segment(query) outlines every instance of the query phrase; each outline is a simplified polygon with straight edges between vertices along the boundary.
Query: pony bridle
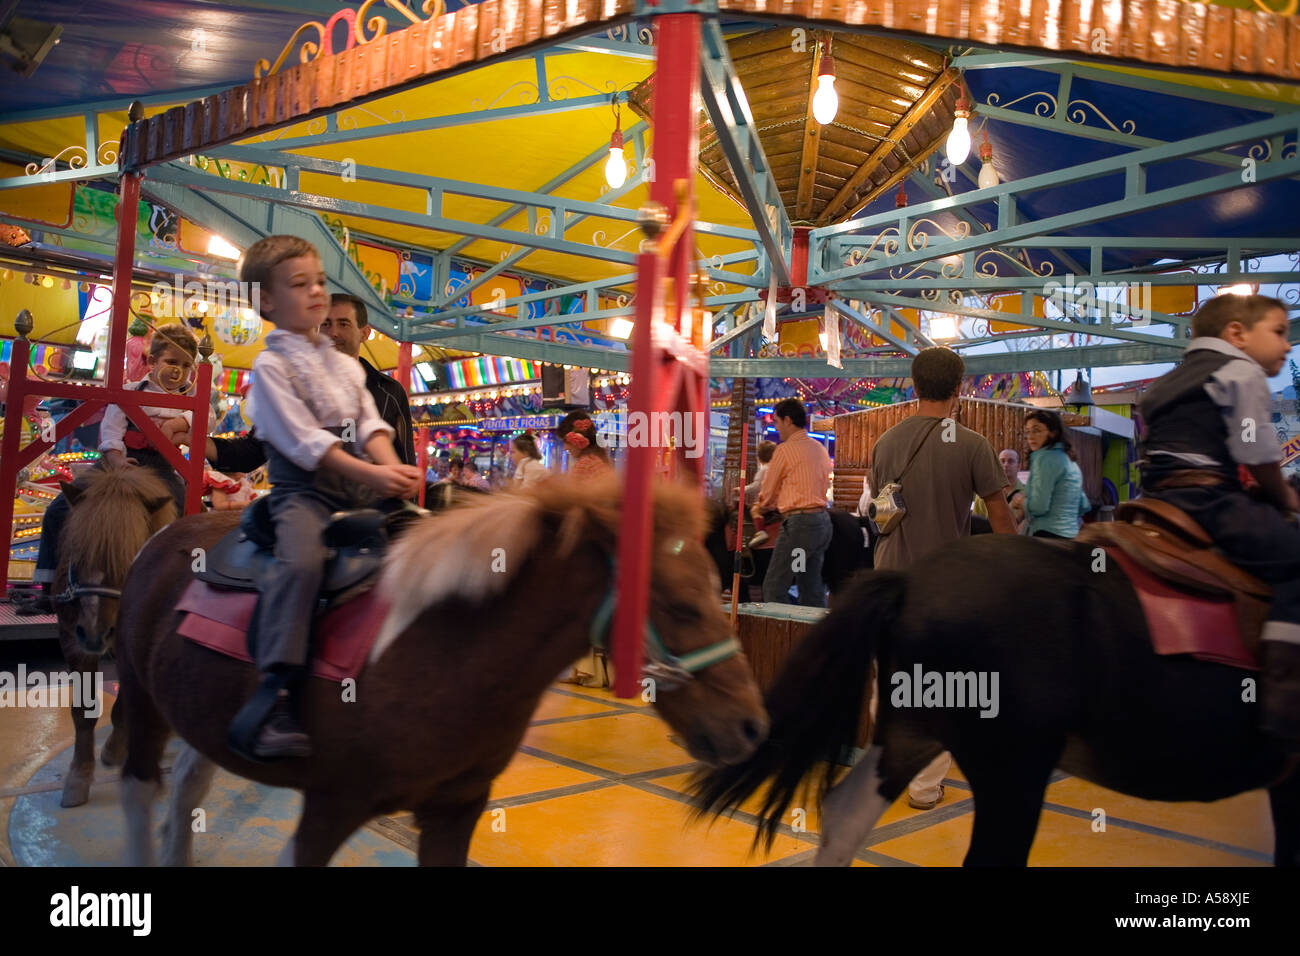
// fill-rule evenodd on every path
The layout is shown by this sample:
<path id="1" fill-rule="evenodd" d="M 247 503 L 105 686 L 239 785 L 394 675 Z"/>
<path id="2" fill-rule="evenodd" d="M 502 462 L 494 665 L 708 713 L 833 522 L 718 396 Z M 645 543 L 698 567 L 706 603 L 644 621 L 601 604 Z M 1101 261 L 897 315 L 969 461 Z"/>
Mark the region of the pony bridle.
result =
<path id="1" fill-rule="evenodd" d="M 97 586 L 85 586 L 78 583 L 75 571 L 75 566 L 71 561 L 68 565 L 67 578 L 67 585 L 64 590 L 52 598 L 52 603 L 65 605 L 77 602 L 83 597 L 94 596 L 116 599 L 121 599 L 121 593 L 119 589 Z"/>
<path id="2" fill-rule="evenodd" d="M 693 679 L 696 673 L 732 657 L 743 650 L 735 636 L 677 656 L 666 648 L 652 621 L 647 620 L 645 624 L 647 660 L 642 669 L 642 677 L 654 680 L 657 688 L 667 691 L 678 689 Z M 602 651 L 606 645 L 606 639 L 617 604 L 615 583 L 618 579 L 616 568 L 611 560 L 612 575 L 610 588 L 593 618 L 589 639 L 592 647 Z"/>

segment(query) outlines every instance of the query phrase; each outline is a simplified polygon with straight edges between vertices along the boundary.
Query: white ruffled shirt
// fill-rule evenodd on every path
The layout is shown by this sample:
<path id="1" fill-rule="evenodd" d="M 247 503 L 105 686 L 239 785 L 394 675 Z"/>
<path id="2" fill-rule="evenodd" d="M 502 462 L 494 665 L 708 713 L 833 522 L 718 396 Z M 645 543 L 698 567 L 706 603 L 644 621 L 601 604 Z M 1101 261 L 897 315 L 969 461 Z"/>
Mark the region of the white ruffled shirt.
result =
<path id="1" fill-rule="evenodd" d="M 266 441 L 301 469 L 315 471 L 324 455 L 341 440 L 326 428 L 355 426 L 355 448 L 363 448 L 372 436 L 381 432 L 393 439 L 395 432 L 379 415 L 373 398 L 365 386 L 365 372 L 358 361 L 338 351 L 327 336 L 321 336 L 315 345 L 305 336 L 277 329 L 265 336 L 265 348 L 255 360 L 253 380 L 249 389 L 248 413 L 260 439 Z"/>

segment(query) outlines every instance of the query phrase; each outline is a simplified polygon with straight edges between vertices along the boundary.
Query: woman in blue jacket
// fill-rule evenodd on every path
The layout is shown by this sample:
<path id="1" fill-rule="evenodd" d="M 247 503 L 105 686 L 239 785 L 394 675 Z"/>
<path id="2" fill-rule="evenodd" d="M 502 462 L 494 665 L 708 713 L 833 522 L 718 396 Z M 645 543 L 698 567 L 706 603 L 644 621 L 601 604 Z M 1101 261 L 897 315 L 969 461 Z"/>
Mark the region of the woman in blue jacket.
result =
<path id="1" fill-rule="evenodd" d="M 1025 435 L 1031 451 L 1029 462 L 1030 473 L 1025 498 L 1025 510 L 1028 521 L 1028 535 L 1047 538 L 1074 538 L 1078 532 L 1082 515 L 1091 509 L 1091 504 L 1083 492 L 1083 480 L 1060 415 L 1053 411 L 1038 409 L 1026 414 Z"/>

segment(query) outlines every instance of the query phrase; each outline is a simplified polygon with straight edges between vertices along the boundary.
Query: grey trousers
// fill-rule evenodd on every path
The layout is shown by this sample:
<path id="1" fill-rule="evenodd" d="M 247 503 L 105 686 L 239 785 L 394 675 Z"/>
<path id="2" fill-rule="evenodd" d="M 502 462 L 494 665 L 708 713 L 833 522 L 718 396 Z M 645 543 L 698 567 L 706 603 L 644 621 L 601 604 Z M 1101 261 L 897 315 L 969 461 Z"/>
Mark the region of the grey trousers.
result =
<path id="1" fill-rule="evenodd" d="M 304 667 L 309 659 L 309 641 L 323 575 L 327 551 L 322 536 L 333 510 L 311 493 L 274 495 L 269 506 L 275 530 L 274 560 L 259 581 L 261 596 L 256 617 L 256 664 L 263 673 L 278 667 Z"/>
<path id="2" fill-rule="evenodd" d="M 763 601 L 777 603 L 791 603 L 788 594 L 791 583 L 797 583 L 800 606 L 826 607 L 826 589 L 822 574 L 824 558 L 832 537 L 832 524 L 829 511 L 822 511 L 790 515 L 784 519 L 763 584 Z"/>

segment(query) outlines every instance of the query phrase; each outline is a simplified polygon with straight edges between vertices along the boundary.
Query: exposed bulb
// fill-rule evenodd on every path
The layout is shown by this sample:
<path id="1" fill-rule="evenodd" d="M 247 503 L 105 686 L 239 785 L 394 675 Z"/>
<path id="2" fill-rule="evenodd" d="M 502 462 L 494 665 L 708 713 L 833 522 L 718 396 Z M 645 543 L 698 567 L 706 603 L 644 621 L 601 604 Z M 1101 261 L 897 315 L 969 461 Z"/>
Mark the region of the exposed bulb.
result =
<path id="1" fill-rule="evenodd" d="M 978 186 L 982 189 L 991 188 L 999 185 L 1000 181 L 999 177 L 990 158 L 983 161 L 978 180 Z"/>
<path id="2" fill-rule="evenodd" d="M 970 153 L 971 141 L 968 129 L 968 122 L 966 116 L 958 115 L 954 120 L 953 126 L 946 143 L 946 155 L 951 165 L 958 166 L 965 162 Z"/>
<path id="3" fill-rule="evenodd" d="M 621 146 L 620 148 L 610 147 L 609 157 L 605 166 L 605 179 L 610 189 L 617 189 L 625 183 L 627 176 L 627 165 Z"/>
<path id="4" fill-rule="evenodd" d="M 818 87 L 814 95 L 812 105 L 814 118 L 820 125 L 829 125 L 834 119 L 838 110 L 838 95 L 834 87 L 835 75 L 827 73 L 823 73 L 817 77 Z"/>

